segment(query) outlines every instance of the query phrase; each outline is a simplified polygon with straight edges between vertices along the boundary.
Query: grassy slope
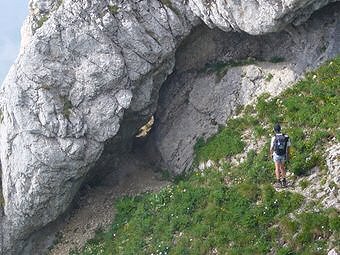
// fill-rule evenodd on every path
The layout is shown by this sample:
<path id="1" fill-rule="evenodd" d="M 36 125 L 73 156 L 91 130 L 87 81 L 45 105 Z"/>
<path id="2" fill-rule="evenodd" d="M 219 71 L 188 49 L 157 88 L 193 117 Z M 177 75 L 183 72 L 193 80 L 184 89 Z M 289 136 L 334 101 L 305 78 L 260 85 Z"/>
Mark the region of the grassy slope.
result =
<path id="1" fill-rule="evenodd" d="M 182 178 L 158 193 L 144 194 L 140 196 L 122 198 L 117 204 L 117 215 L 114 223 L 108 232 L 100 233 L 86 245 L 81 254 L 211 254 L 216 250 L 220 254 L 266 254 L 273 250 L 275 254 L 325 254 L 330 237 L 340 241 L 340 226 L 339 213 L 334 209 L 323 210 L 317 203 L 307 205 L 305 212 L 298 212 L 305 199 L 300 195 L 286 191 L 276 192 L 270 184 L 273 180 L 273 164 L 268 158 L 268 143 L 260 152 L 250 151 L 245 162 L 235 168 L 225 163 L 219 170 L 212 168 L 203 172 L 197 171 Z M 243 131 L 249 128 L 254 131 L 255 138 L 269 140 L 273 124 L 278 121 L 282 122 L 286 133 L 290 135 L 293 145 L 292 159 L 288 166 L 296 175 L 303 175 L 316 164 L 325 170 L 325 164 L 323 156 L 327 142 L 336 139 L 339 143 L 340 103 L 340 56 L 317 70 L 306 75 L 305 79 L 276 98 L 270 99 L 264 94 L 255 106 L 247 106 L 240 118 L 229 120 L 226 128 L 206 142 L 200 141 L 196 147 L 196 162 L 211 159 L 216 160 L 241 152 L 244 146 L 240 136 Z"/>

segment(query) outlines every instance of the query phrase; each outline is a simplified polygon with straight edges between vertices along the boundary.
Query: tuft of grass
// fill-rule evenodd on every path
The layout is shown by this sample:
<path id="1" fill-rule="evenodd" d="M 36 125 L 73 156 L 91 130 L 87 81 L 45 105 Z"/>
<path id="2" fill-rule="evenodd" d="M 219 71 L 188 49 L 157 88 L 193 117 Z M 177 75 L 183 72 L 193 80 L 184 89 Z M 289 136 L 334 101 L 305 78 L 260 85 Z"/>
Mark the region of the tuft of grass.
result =
<path id="1" fill-rule="evenodd" d="M 299 185 L 303 190 L 307 188 L 310 184 L 310 181 L 306 180 L 301 180 L 299 183 Z"/>
<path id="2" fill-rule="evenodd" d="M 119 9 L 120 8 L 116 5 L 108 5 L 109 12 L 113 15 L 116 15 L 118 13 Z"/>
<path id="3" fill-rule="evenodd" d="M 41 28 L 44 23 L 48 20 L 49 16 L 47 15 L 43 15 L 37 22 L 37 29 Z"/>
<path id="4" fill-rule="evenodd" d="M 265 79 L 268 83 L 269 82 L 272 80 L 273 76 L 270 72 L 266 77 Z"/>
<path id="5" fill-rule="evenodd" d="M 161 0 L 161 3 L 166 6 L 170 8 L 172 8 L 172 5 L 170 0 Z"/>
<path id="6" fill-rule="evenodd" d="M 73 107 L 72 103 L 68 98 L 67 96 L 60 96 L 60 99 L 63 105 L 63 115 L 68 119 L 69 119 L 71 112 L 72 107 Z"/>

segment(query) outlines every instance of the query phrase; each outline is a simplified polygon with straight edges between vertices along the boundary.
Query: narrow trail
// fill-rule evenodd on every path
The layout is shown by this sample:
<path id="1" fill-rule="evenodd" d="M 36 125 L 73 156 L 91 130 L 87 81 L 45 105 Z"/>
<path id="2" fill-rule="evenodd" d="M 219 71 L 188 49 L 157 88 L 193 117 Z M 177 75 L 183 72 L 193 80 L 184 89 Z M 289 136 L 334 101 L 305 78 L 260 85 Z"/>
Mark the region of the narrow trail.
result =
<path id="1" fill-rule="evenodd" d="M 110 227 L 115 214 L 115 200 L 125 195 L 134 195 L 149 191 L 157 191 L 169 184 L 168 181 L 161 180 L 160 174 L 155 172 L 152 166 L 139 154 L 128 154 L 121 162 L 119 166 L 119 170 L 107 175 L 103 181 L 96 187 L 86 187 L 80 192 L 78 204 L 78 208 L 73 210 L 58 227 L 56 244 L 50 250 L 49 255 L 65 255 L 74 249 L 81 249 L 89 239 L 93 238 L 97 230 L 104 230 Z"/>

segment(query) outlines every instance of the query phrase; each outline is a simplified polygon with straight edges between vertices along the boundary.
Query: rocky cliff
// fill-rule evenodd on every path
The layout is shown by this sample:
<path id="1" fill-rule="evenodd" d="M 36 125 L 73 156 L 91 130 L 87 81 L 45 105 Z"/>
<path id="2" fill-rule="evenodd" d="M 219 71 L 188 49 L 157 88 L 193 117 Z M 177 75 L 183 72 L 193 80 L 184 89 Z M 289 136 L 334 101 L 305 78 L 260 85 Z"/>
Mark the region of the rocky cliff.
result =
<path id="1" fill-rule="evenodd" d="M 2 237 L 1 250 L 3 254 L 20 254 L 31 234 L 55 219 L 66 210 L 86 176 L 107 167 L 113 161 L 112 156 L 129 149 L 137 131 L 157 110 L 155 127 L 149 144 L 160 156 L 160 164 L 177 173 L 187 168 L 192 160 L 192 148 L 198 137 L 216 132 L 218 124 L 222 124 L 239 105 L 245 104 L 264 91 L 278 92 L 297 78 L 307 69 L 338 53 L 339 5 L 335 4 L 331 9 L 318 14 L 305 24 L 313 12 L 334 1 L 286 0 L 272 2 L 267 0 L 259 1 L 165 1 L 150 0 L 134 1 L 30 0 L 30 14 L 23 27 L 23 40 L 20 55 L 8 74 L 0 93 L 1 122 L 0 127 L 0 152 L 2 167 L 2 183 L 5 203 L 2 221 Z M 268 64 L 268 60 L 278 56 L 284 59 L 284 63 Z M 236 60 L 238 67 L 228 71 L 226 67 L 230 60 Z M 223 69 L 214 74 L 214 63 L 222 63 Z M 247 34 L 257 35 L 280 31 L 285 27 L 285 31 L 260 37 Z"/>

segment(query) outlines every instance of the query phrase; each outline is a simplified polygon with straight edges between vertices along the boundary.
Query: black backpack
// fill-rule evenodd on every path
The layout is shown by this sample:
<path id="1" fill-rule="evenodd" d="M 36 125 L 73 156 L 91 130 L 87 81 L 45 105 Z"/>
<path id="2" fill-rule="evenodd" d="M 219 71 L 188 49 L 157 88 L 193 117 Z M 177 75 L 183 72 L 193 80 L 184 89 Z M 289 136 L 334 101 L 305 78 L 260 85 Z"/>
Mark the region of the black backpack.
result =
<path id="1" fill-rule="evenodd" d="M 283 156 L 286 155 L 287 144 L 288 142 L 288 137 L 283 134 L 278 134 L 280 135 L 275 135 L 274 145 L 274 149 L 275 153 L 279 156 Z"/>

